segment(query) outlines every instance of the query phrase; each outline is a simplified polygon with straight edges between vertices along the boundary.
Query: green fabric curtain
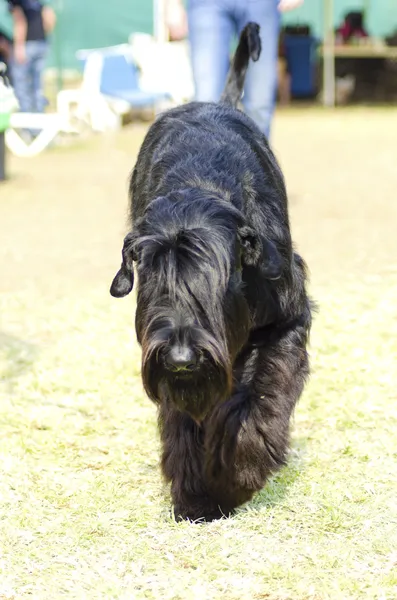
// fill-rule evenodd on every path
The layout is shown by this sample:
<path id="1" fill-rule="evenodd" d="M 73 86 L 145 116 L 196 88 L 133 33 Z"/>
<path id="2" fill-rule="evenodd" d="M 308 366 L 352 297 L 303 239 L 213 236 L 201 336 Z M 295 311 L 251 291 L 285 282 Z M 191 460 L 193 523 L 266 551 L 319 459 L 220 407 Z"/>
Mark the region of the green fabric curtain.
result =
<path id="1" fill-rule="evenodd" d="M 130 34 L 135 31 L 151 33 L 153 29 L 153 10 L 151 0 L 113 0 L 109 1 L 89 0 L 53 0 L 52 4 L 54 5 L 58 15 L 58 24 L 54 35 L 52 52 L 49 61 L 49 66 L 57 66 L 60 61 L 63 68 L 72 68 L 78 65 L 75 56 L 76 51 L 83 48 L 92 48 L 118 44 L 127 42 Z"/>

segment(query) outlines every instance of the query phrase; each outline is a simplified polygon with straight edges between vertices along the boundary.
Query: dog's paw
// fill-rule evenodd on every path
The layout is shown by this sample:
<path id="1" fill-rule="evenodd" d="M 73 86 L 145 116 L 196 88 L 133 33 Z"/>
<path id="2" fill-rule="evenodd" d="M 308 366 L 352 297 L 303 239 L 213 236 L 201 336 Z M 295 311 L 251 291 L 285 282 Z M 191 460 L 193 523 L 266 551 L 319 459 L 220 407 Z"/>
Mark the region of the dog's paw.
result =
<path id="1" fill-rule="evenodd" d="M 212 506 L 192 507 L 180 505 L 175 505 L 173 511 L 175 520 L 178 522 L 188 521 L 194 524 L 203 524 L 231 516 L 232 513 L 229 511 L 225 512 L 219 507 Z"/>

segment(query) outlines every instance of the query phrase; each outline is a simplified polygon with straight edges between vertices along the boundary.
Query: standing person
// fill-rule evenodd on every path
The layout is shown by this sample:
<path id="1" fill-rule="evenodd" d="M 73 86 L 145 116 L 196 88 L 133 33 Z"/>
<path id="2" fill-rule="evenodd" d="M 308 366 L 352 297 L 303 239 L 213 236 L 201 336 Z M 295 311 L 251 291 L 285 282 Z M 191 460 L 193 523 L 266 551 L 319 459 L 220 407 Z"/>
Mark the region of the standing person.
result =
<path id="1" fill-rule="evenodd" d="M 40 0 L 8 0 L 9 9 L 12 14 L 14 27 L 14 44 L 11 65 L 11 71 L 15 92 L 22 112 L 43 112 L 46 103 L 44 99 L 42 78 L 48 49 L 47 37 L 55 27 L 56 18 L 53 9 Z"/>
<path id="2" fill-rule="evenodd" d="M 193 74 L 195 85 L 195 100 L 214 102 L 219 100 L 225 83 L 229 65 L 230 47 L 233 36 L 237 36 L 249 20 L 259 24 L 262 46 L 261 58 L 255 63 L 250 63 L 246 77 L 243 100 L 243 104 L 247 113 L 257 124 L 268 138 L 275 105 L 277 85 L 278 42 L 280 22 L 280 12 L 290 10 L 302 4 L 303 0 L 188 0 L 188 8 L 187 12 Z M 171 39 L 183 37 L 186 20 L 182 0 L 169 0 L 166 14 Z"/>

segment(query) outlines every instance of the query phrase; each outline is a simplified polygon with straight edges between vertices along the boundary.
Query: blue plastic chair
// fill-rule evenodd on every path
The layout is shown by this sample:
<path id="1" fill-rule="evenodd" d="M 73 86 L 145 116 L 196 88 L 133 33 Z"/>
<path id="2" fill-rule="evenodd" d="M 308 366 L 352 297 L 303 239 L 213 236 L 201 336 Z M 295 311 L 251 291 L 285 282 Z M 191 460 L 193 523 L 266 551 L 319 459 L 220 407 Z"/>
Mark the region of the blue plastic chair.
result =
<path id="1" fill-rule="evenodd" d="M 103 64 L 101 76 L 100 90 L 102 94 L 113 99 L 123 100 L 133 107 L 140 108 L 153 106 L 159 101 L 169 98 L 168 94 L 147 92 L 140 89 L 139 78 L 139 71 L 136 65 L 128 60 L 124 54 L 111 54 L 103 56 Z"/>

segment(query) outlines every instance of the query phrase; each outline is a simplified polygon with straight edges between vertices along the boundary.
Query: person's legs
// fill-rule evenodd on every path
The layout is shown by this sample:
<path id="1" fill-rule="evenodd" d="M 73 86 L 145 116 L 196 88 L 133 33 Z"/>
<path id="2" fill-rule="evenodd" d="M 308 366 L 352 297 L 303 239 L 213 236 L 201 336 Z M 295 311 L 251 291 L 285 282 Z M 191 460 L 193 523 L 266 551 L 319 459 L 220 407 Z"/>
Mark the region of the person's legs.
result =
<path id="1" fill-rule="evenodd" d="M 235 30 L 235 23 L 228 7 L 232 2 L 225 0 L 190 0 L 188 9 L 189 33 L 193 74 L 195 86 L 195 100 L 202 101 L 216 102 L 220 99 L 225 83 L 229 66 L 230 48 L 231 39 Z"/>
<path id="2" fill-rule="evenodd" d="M 271 122 L 275 106 L 277 83 L 278 39 L 279 34 L 280 18 L 276 0 L 237 0 L 240 7 L 238 24 L 240 32 L 248 21 L 254 21 L 260 25 L 260 33 L 262 45 L 262 50 L 260 58 L 256 63 L 250 62 L 246 77 L 243 101 L 244 107 L 247 113 L 257 124 L 266 136 L 269 137 Z"/>
<path id="3" fill-rule="evenodd" d="M 26 43 L 26 60 L 24 63 L 20 63 L 15 60 L 15 56 L 12 57 L 11 64 L 11 74 L 15 93 L 19 103 L 21 112 L 32 112 L 34 105 L 32 90 L 31 65 L 31 61 L 29 49 L 29 42 Z"/>
<path id="4" fill-rule="evenodd" d="M 31 60 L 32 70 L 32 84 L 33 100 L 34 112 L 43 113 L 46 103 L 43 93 L 43 86 L 42 77 L 44 70 L 48 46 L 46 41 L 37 41 L 32 43 L 32 56 Z"/>

